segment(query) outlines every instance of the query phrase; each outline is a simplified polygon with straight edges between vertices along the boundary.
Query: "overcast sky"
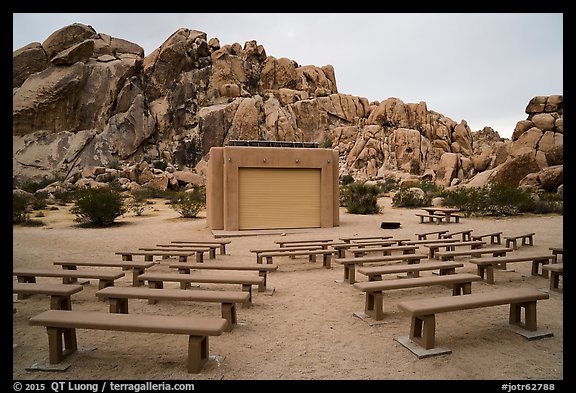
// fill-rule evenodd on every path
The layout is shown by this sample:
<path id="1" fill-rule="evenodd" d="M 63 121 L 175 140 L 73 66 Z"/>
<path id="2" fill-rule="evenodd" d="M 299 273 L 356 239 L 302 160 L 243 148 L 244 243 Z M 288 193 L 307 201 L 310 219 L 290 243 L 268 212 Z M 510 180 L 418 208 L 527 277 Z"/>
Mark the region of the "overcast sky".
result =
<path id="1" fill-rule="evenodd" d="M 355 13 L 197 13 L 193 14 L 145 13 L 93 13 L 89 14 L 71 13 L 41 14 L 13 14 L 13 51 L 33 42 L 42 42 L 54 31 L 75 22 L 91 25 L 96 31 L 133 42 L 143 47 L 147 56 L 180 27 L 206 32 L 208 38 L 218 38 L 222 46 L 238 42 L 243 46 L 246 41 L 255 40 L 263 46 L 268 56 L 289 58 L 301 65 L 334 66 L 338 93 L 365 97 L 370 101 L 396 97 L 407 103 L 426 102 L 428 110 L 436 111 L 458 122 L 465 119 L 473 132 L 490 125 L 503 137 L 509 138 L 517 122 L 527 118 L 525 108 L 533 96 L 563 94 L 563 13 L 373 13 L 369 14 Z"/>

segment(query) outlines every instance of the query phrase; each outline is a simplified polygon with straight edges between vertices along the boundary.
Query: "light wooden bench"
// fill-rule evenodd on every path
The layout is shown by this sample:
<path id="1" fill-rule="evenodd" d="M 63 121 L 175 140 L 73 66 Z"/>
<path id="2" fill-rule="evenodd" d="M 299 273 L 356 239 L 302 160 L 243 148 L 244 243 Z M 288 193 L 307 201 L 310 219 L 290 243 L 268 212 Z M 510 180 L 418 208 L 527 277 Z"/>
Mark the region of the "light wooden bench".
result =
<path id="1" fill-rule="evenodd" d="M 264 278 L 262 285 L 258 287 L 259 292 L 264 292 L 266 289 L 268 272 L 274 271 L 278 270 L 278 266 L 273 264 L 230 263 L 197 263 L 185 262 L 183 263 L 173 263 L 168 267 L 178 269 L 178 272 L 187 274 L 194 270 L 206 269 L 211 270 L 219 270 L 258 271 L 259 275 Z"/>
<path id="2" fill-rule="evenodd" d="M 250 249 L 250 253 L 251 252 L 256 254 L 257 262 L 258 264 L 262 264 L 262 259 L 261 254 L 265 252 L 278 252 L 276 251 L 285 252 L 293 251 L 312 250 L 316 250 L 325 249 L 325 245 L 302 245 L 304 246 L 282 247 L 274 247 L 254 249 Z"/>
<path id="3" fill-rule="evenodd" d="M 210 248 L 195 248 L 194 250 L 190 249 L 186 251 L 168 250 L 149 251 L 139 250 L 128 250 L 118 251 L 114 254 L 122 256 L 122 260 L 129 261 L 133 260 L 133 256 L 144 256 L 144 261 L 153 261 L 155 256 L 159 256 L 165 259 L 176 257 L 178 257 L 181 262 L 186 262 L 190 256 L 196 255 L 196 262 L 202 263 L 204 258 L 203 257 L 205 252 L 210 252 Z"/>
<path id="4" fill-rule="evenodd" d="M 415 245 L 403 245 L 401 246 L 394 246 L 372 247 L 357 247 L 349 248 L 348 251 L 353 254 L 354 257 L 361 257 L 367 254 L 372 253 L 382 253 L 382 255 L 392 255 L 392 251 L 400 251 L 404 254 L 414 254 L 419 247 Z"/>
<path id="5" fill-rule="evenodd" d="M 563 246 L 556 246 L 552 247 L 549 247 L 549 249 L 555 257 L 555 261 L 552 263 L 556 263 L 560 262 L 560 258 L 558 258 L 558 255 L 562 255 L 563 257 Z"/>
<path id="6" fill-rule="evenodd" d="M 434 214 L 416 213 L 415 215 L 420 218 L 420 223 L 426 223 L 426 222 L 430 223 L 435 222 L 436 224 L 440 224 L 444 221 L 443 220 L 447 218 L 448 217 L 444 215 Z"/>
<path id="7" fill-rule="evenodd" d="M 388 235 L 384 235 L 380 236 L 360 236 L 340 237 L 340 239 L 345 243 L 349 243 L 358 241 L 369 240 L 384 240 L 392 238 L 394 236 Z"/>
<path id="8" fill-rule="evenodd" d="M 346 251 L 351 248 L 374 247 L 383 247 L 396 245 L 400 246 L 406 244 L 404 243 L 410 239 L 400 238 L 396 238 L 388 237 L 390 238 L 379 240 L 358 240 L 358 241 L 349 243 L 345 242 L 338 242 L 329 244 L 329 246 L 337 251 L 337 258 L 346 258 Z"/>
<path id="9" fill-rule="evenodd" d="M 32 295 L 45 295 L 50 296 L 50 308 L 52 309 L 71 310 L 72 309 L 70 296 L 83 290 L 83 285 L 67 284 L 51 284 L 23 282 L 15 282 L 13 285 L 13 293 L 17 294 L 19 300 L 25 299 Z"/>
<path id="10" fill-rule="evenodd" d="M 493 285 L 495 281 L 494 276 L 494 269 L 497 268 L 506 269 L 506 265 L 509 263 L 522 262 L 532 262 L 531 275 L 534 276 L 542 276 L 547 278 L 548 276 L 547 270 L 543 270 L 540 274 L 540 267 L 550 263 L 554 260 L 555 256 L 548 254 L 534 254 L 532 255 L 519 255 L 495 257 L 471 258 L 469 262 L 477 265 L 477 274 L 483 278 L 486 276 L 486 282 Z"/>
<path id="11" fill-rule="evenodd" d="M 164 289 L 160 289 L 143 287 L 138 288 L 130 287 L 108 287 L 96 292 L 96 295 L 103 300 L 110 300 L 110 313 L 128 313 L 128 299 L 147 299 L 151 305 L 159 301 L 183 301 L 200 302 L 221 303 L 221 317 L 227 320 L 227 325 L 224 330 L 228 332 L 232 330 L 233 325 L 237 324 L 237 312 L 236 303 L 246 303 L 249 299 L 249 293 L 241 291 L 207 290 Z"/>
<path id="12" fill-rule="evenodd" d="M 361 267 L 358 269 L 358 273 L 366 275 L 369 281 L 375 281 L 382 280 L 382 275 L 391 274 L 408 273 L 408 277 L 419 277 L 419 271 L 439 270 L 439 275 L 455 274 L 455 269 L 464 266 L 463 263 L 455 262 L 424 262 L 426 263 L 410 264 L 403 264 L 383 266 L 371 266 Z"/>
<path id="13" fill-rule="evenodd" d="M 402 254 L 400 255 L 378 256 L 354 258 L 336 258 L 333 262 L 343 265 L 344 271 L 344 281 L 353 284 L 356 282 L 355 277 L 355 270 L 357 265 L 362 266 L 366 263 L 381 263 L 393 262 L 397 263 L 406 262 L 409 264 L 419 264 L 421 259 L 426 259 L 428 255 L 422 254 Z"/>
<path id="14" fill-rule="evenodd" d="M 444 251 L 439 251 L 435 253 L 435 258 L 443 261 L 452 260 L 456 257 L 464 256 L 481 257 L 482 254 L 491 254 L 495 257 L 507 256 L 506 255 L 507 252 L 513 252 L 512 248 L 499 247 L 493 248 L 485 247 L 487 248 L 470 249 L 466 250 Z"/>
<path id="15" fill-rule="evenodd" d="M 521 244 L 523 245 L 527 245 L 534 246 L 533 239 L 536 233 L 532 232 L 527 232 L 529 233 L 525 233 L 513 235 L 509 235 L 503 236 L 503 237 L 506 242 L 506 247 L 510 247 L 511 244 L 514 250 L 518 249 L 518 245 L 517 242 L 520 238 L 522 242 Z"/>
<path id="16" fill-rule="evenodd" d="M 450 239 L 454 236 L 458 235 L 462 235 L 461 236 L 462 241 L 468 241 L 472 240 L 471 237 L 472 229 L 465 229 L 467 230 L 463 230 L 448 232 L 444 233 L 440 235 L 440 238 L 445 239 Z"/>
<path id="17" fill-rule="evenodd" d="M 213 240 L 195 240 L 191 241 L 185 240 L 180 240 L 172 241 L 171 243 L 177 244 L 198 245 L 204 246 L 205 245 L 218 245 L 220 248 L 220 254 L 225 256 L 226 252 L 226 245 L 231 243 L 231 241 L 229 240 L 219 240 L 215 239 Z"/>
<path id="18" fill-rule="evenodd" d="M 471 293 L 471 283 L 475 281 L 481 281 L 481 277 L 473 274 L 464 273 L 446 275 L 386 280 L 359 282 L 354 284 L 354 288 L 366 293 L 365 299 L 365 314 L 378 321 L 382 320 L 384 315 L 383 304 L 383 292 L 389 290 L 414 288 L 419 287 L 440 285 L 450 287 L 454 296 L 462 294 L 467 294 Z"/>
<path id="19" fill-rule="evenodd" d="M 16 276 L 18 282 L 36 283 L 36 277 L 55 277 L 62 278 L 62 284 L 71 284 L 76 282 L 78 278 L 91 279 L 98 279 L 99 281 L 98 288 L 101 289 L 110 286 L 114 286 L 115 280 L 124 277 L 125 273 L 117 271 L 91 270 L 87 269 L 83 270 L 45 269 L 26 268 L 13 268 L 13 276 Z"/>
<path id="20" fill-rule="evenodd" d="M 49 363 L 54 364 L 60 363 L 67 355 L 77 352 L 77 344 L 76 329 L 85 329 L 119 331 L 135 333 L 148 333 L 179 334 L 188 335 L 188 343 L 187 372 L 192 373 L 199 373 L 209 358 L 209 336 L 220 336 L 228 324 L 225 318 L 197 317 L 109 313 L 83 311 L 49 310 L 36 315 L 29 320 L 29 324 L 33 326 L 45 326 L 48 334 Z M 143 344 L 150 346 L 149 341 Z"/>
<path id="21" fill-rule="evenodd" d="M 560 280 L 560 276 L 563 276 L 563 263 L 556 263 L 552 264 L 547 264 L 542 266 L 543 271 L 546 271 L 550 273 L 550 284 L 549 288 L 554 291 L 563 292 L 563 289 L 559 285 Z"/>
<path id="22" fill-rule="evenodd" d="M 120 261 L 86 260 L 77 260 L 71 261 L 65 260 L 53 261 L 53 265 L 59 265 L 66 270 L 77 270 L 77 266 L 92 267 L 119 267 L 124 271 L 131 270 L 133 277 L 133 286 L 138 286 L 144 284 L 138 277 L 140 274 L 144 273 L 146 269 L 155 265 L 155 263 L 150 261 Z"/>
<path id="23" fill-rule="evenodd" d="M 418 240 L 427 240 L 429 235 L 437 235 L 437 239 L 441 239 L 441 235 L 448 232 L 448 230 L 437 230 L 435 231 L 430 231 L 418 233 L 414 234 L 416 235 Z"/>
<path id="24" fill-rule="evenodd" d="M 496 232 L 491 232 L 473 235 L 471 235 L 471 240 L 482 240 L 486 237 L 490 237 L 490 244 L 501 244 L 501 239 L 502 231 L 494 231 Z"/>
<path id="25" fill-rule="evenodd" d="M 167 244 L 158 244 L 154 247 L 140 247 L 139 250 L 150 250 L 154 251 L 159 250 L 180 250 L 185 251 L 199 247 L 204 248 L 209 248 L 208 254 L 210 259 L 216 259 L 216 250 L 220 248 L 220 246 L 216 244 L 206 244 L 202 245 L 198 244 L 187 244 L 189 243 L 183 244 L 169 243 Z"/>
<path id="26" fill-rule="evenodd" d="M 160 289 L 164 288 L 164 282 L 179 282 L 181 289 L 187 289 L 193 283 L 228 284 L 241 284 L 242 290 L 249 293 L 249 303 L 252 303 L 252 286 L 255 285 L 259 287 L 263 285 L 264 280 L 263 277 L 242 275 L 226 272 L 211 273 L 203 272 L 202 274 L 188 273 L 190 274 L 178 273 L 146 272 L 139 277 L 148 281 L 149 288 L 156 288 Z"/>
<path id="27" fill-rule="evenodd" d="M 409 240 L 404 243 L 407 245 L 421 245 L 433 243 L 443 242 L 444 243 L 457 242 L 460 240 L 456 239 L 450 239 L 452 238 L 444 239 L 440 239 L 434 238 L 432 239 L 431 239 Z"/>
<path id="28" fill-rule="evenodd" d="M 331 243 L 335 241 L 332 239 L 309 239 L 311 240 L 302 239 L 300 240 L 280 240 L 274 241 L 274 243 L 279 245 L 279 247 L 284 247 L 288 245 L 293 246 L 299 245 L 303 246 L 312 245 L 321 245 L 325 248 L 327 248 L 327 243 Z"/>
<path id="29" fill-rule="evenodd" d="M 520 327 L 530 332 L 537 331 L 536 305 L 538 300 L 548 299 L 549 295 L 533 288 L 518 288 L 512 289 L 492 291 L 481 293 L 467 294 L 459 296 L 451 296 L 412 300 L 401 302 L 397 305 L 399 309 L 407 313 L 411 316 L 409 339 L 424 349 L 429 350 L 435 348 L 436 343 L 435 334 L 436 330 L 435 315 L 440 313 L 504 305 L 510 304 L 509 323 Z M 521 323 L 521 309 L 525 309 L 525 322 Z"/>
<path id="30" fill-rule="evenodd" d="M 484 241 L 467 241 L 449 242 L 439 241 L 436 243 L 432 243 L 424 244 L 423 246 L 429 248 L 429 258 L 434 260 L 435 256 L 435 252 L 439 251 L 440 248 L 445 248 L 446 251 L 455 251 L 456 246 L 457 247 L 470 246 L 471 249 L 476 249 L 481 248 L 487 243 Z"/>
<path id="31" fill-rule="evenodd" d="M 266 258 L 267 264 L 273 264 L 273 257 L 286 257 L 308 255 L 310 262 L 316 262 L 316 255 L 322 255 L 323 259 L 323 267 L 327 268 L 331 268 L 331 261 L 332 255 L 337 253 L 337 250 L 317 249 L 312 250 L 301 250 L 285 251 L 279 250 L 271 252 L 264 252 L 260 254 L 260 263 L 263 261 L 261 260 Z"/>

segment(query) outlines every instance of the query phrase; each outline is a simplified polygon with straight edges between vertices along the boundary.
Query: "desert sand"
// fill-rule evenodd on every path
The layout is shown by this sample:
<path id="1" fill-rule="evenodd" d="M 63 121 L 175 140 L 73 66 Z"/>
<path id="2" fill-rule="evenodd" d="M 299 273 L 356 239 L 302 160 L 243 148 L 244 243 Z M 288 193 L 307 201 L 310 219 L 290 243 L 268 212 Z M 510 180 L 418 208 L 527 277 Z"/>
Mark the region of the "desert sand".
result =
<path id="1" fill-rule="evenodd" d="M 373 324 L 352 314 L 364 310 L 364 294 L 343 280 L 343 267 L 337 263 L 327 270 L 320 261 L 312 264 L 306 257 L 273 259 L 279 268 L 268 276 L 268 288 L 274 288 L 273 294 L 254 291 L 253 306 L 238 308 L 238 323 L 232 331 L 210 338 L 210 359 L 199 375 L 186 372 L 187 337 L 178 335 L 145 334 L 77 329 L 79 352 L 65 359 L 70 366 L 65 372 L 26 370 L 32 365 L 48 359 L 48 341 L 45 328 L 28 325 L 29 318 L 49 308 L 49 298 L 36 295 L 19 301 L 14 294 L 12 376 L 14 380 L 393 380 L 444 380 L 448 381 L 483 380 L 558 381 L 564 379 L 563 338 L 563 293 L 550 291 L 549 299 L 537 302 L 538 328 L 552 332 L 554 336 L 530 341 L 514 332 L 508 324 L 508 305 L 437 314 L 436 345 L 452 349 L 450 354 L 420 359 L 393 339 L 409 334 L 410 318 L 396 307 L 400 301 L 452 295 L 449 288 L 429 287 L 390 291 L 384 295 L 385 323 Z M 53 260 L 68 258 L 97 259 L 121 259 L 115 252 L 179 240 L 207 240 L 215 237 L 207 225 L 204 211 L 195 219 L 184 219 L 160 198 L 140 216 L 127 212 L 113 227 L 96 229 L 78 227 L 69 211 L 71 205 L 44 211 L 43 227 L 13 227 L 13 267 L 53 267 Z M 256 262 L 256 257 L 249 249 L 278 246 L 273 241 L 281 239 L 334 239 L 354 235 L 365 236 L 387 234 L 397 238 L 417 239 L 415 234 L 441 228 L 450 230 L 473 229 L 473 234 L 499 230 L 505 235 L 534 231 L 534 246 L 520 246 L 513 254 L 540 252 L 549 253 L 549 247 L 563 245 L 563 215 L 526 215 L 503 218 L 470 217 L 451 224 L 420 224 L 415 209 L 393 208 L 389 197 L 379 199 L 383 211 L 377 215 L 350 215 L 341 207 L 339 227 L 262 232 L 258 235 L 228 233 L 227 255 L 217 255 L 216 260 L 234 263 Z M 549 279 L 530 275 L 530 263 L 508 264 L 509 271 L 496 271 L 494 286 L 483 281 L 471 284 L 473 294 L 507 288 L 530 287 L 548 291 Z M 220 316 L 220 304 L 183 302 L 161 302 L 151 305 L 145 300 L 130 299 L 130 313 Z M 96 299 L 97 281 L 91 280 L 81 292 L 72 296 L 72 309 L 108 312 L 109 304 Z M 476 266 L 466 261 L 469 257 L 457 257 L 464 265 L 458 272 L 476 273 Z M 203 284 L 198 289 L 241 289 L 230 285 Z M 380 229 L 381 221 L 399 221 L 399 229 Z M 167 260 L 159 260 L 153 270 L 170 271 Z M 115 285 L 130 286 L 132 277 L 128 274 Z M 43 282 L 59 282 L 58 278 L 38 278 Z M 357 274 L 357 281 L 367 281 L 365 276 Z M 177 283 L 166 283 L 165 287 L 178 287 Z M 428 252 L 422 246 L 418 252 Z"/>

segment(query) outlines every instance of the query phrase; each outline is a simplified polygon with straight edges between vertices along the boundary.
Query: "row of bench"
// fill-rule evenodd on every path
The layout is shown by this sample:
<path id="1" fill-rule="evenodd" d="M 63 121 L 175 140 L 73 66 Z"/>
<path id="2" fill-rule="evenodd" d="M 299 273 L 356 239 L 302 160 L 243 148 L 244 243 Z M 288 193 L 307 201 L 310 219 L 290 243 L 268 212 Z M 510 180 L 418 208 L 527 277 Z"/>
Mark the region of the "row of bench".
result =
<path id="1" fill-rule="evenodd" d="M 454 269 L 463 265 L 455 262 L 438 262 L 434 268 L 425 265 L 433 265 L 433 262 L 420 264 L 419 258 L 417 263 L 413 263 L 405 272 L 412 276 L 410 279 L 402 279 L 403 284 L 394 284 L 402 286 L 410 286 L 412 281 L 413 285 L 448 285 L 447 280 L 453 288 L 453 294 L 457 291 L 461 297 L 470 295 L 470 286 L 472 281 L 478 281 L 482 279 L 484 275 L 468 275 L 455 274 Z M 222 318 L 225 322 L 221 329 L 215 325 L 219 323 L 213 323 L 210 329 L 204 330 L 205 335 L 199 335 L 197 330 L 189 329 L 185 331 L 181 330 L 179 334 L 189 334 L 189 344 L 188 367 L 189 372 L 199 372 L 207 359 L 208 347 L 208 336 L 221 334 L 222 331 L 229 331 L 236 320 L 236 308 L 233 306 L 236 302 L 231 303 L 222 303 Z M 171 290 L 162 289 L 161 299 L 154 298 L 160 293 L 151 291 L 158 291 L 153 288 L 115 288 L 111 285 L 107 285 L 102 288 L 99 284 L 98 297 L 110 300 L 110 311 L 115 314 L 118 313 L 122 314 L 128 312 L 128 298 L 147 298 L 152 301 L 168 299 L 172 296 L 178 298 L 188 296 L 187 299 L 182 298 L 182 300 L 190 300 L 190 292 L 205 292 L 201 291 Z M 61 359 L 64 353 L 75 348 L 75 333 L 69 326 L 76 323 L 81 324 L 79 320 L 83 316 L 72 317 L 68 314 L 56 313 L 49 313 L 37 318 L 34 323 L 39 325 L 46 326 L 50 324 L 51 328 L 56 329 L 56 333 L 53 334 L 53 338 L 49 335 L 49 341 L 52 340 L 50 346 L 50 357 L 54 359 Z M 434 338 L 433 315 L 426 314 L 421 318 L 421 311 L 410 309 L 412 320 L 410 334 L 410 339 L 418 343 L 419 339 L 423 347 L 430 346 L 434 347 Z M 525 301 L 521 305 L 516 301 L 511 301 L 510 323 L 520 324 L 520 315 L 519 310 L 526 307 L 526 321 L 525 325 L 531 328 L 535 326 L 535 304 L 536 300 L 531 300 L 535 295 L 531 295 L 530 300 Z M 131 331 L 133 324 L 127 324 L 128 320 L 114 317 L 105 317 L 108 321 L 102 324 L 94 323 L 87 328 Z M 378 287 L 373 284 L 373 288 L 368 286 L 365 311 L 375 315 L 378 319 L 381 315 L 378 310 L 383 310 L 382 306 L 379 307 L 382 298 L 378 295 L 378 291 L 372 289 Z M 367 269 L 369 280 L 368 284 L 371 282 L 381 281 L 381 275 L 394 272 L 399 273 L 399 266 L 382 266 L 378 267 L 373 266 L 361 269 Z M 200 265 L 206 266 L 208 269 L 210 264 L 198 262 L 194 264 L 181 262 L 170 266 L 178 268 L 181 273 L 177 274 L 178 278 L 175 280 L 184 284 L 192 282 L 182 278 L 191 273 L 190 270 Z M 410 259 L 412 255 L 416 255 L 413 248 L 402 248 L 401 251 L 406 253 L 399 256 L 384 255 L 377 258 L 392 258 Z M 159 329 L 152 320 L 145 319 L 149 317 L 144 315 L 145 321 L 139 321 L 140 326 L 146 325 L 146 332 L 157 332 L 153 329 Z M 418 277 L 419 272 L 425 270 L 435 270 L 437 268 L 440 272 L 439 277 Z M 152 272 L 148 272 L 137 275 L 142 276 L 141 281 L 147 278 L 150 283 L 154 283 L 154 275 L 146 275 Z M 263 268 L 270 265 L 268 264 L 264 265 L 260 263 L 261 270 L 259 278 L 265 278 L 265 272 L 271 270 Z M 57 301 L 61 310 L 50 310 L 53 311 L 71 311 L 65 307 L 67 302 Z M 370 273 L 369 268 L 389 268 L 388 271 L 384 270 L 379 273 L 375 272 Z M 464 304 L 460 303 L 458 307 L 472 307 L 469 305 L 480 300 L 472 300 Z M 543 270 L 549 271 L 548 266 L 553 266 L 542 262 Z M 491 306 L 496 301 L 483 299 L 484 304 L 490 303 Z M 156 277 L 157 282 L 163 282 L 166 276 Z M 245 298 L 248 294 L 248 301 L 252 294 L 246 291 L 242 291 Z M 363 250 L 354 255 L 362 256 L 367 250 Z M 158 288 L 162 288 L 162 284 L 150 284 Z M 204 351 L 206 356 L 198 355 L 199 351 Z M 534 319 L 530 313 L 534 307 Z M 391 283 L 385 284 L 393 287 L 387 289 L 395 289 Z M 55 344 L 64 342 L 64 347 Z M 505 298 L 503 305 L 510 299 Z M 316 248 L 317 252 L 325 248 Z M 328 255 L 322 252 L 317 255 Z M 366 259 L 362 257 L 354 259 Z M 91 318 L 90 314 L 85 318 Z M 379 251 L 386 252 L 386 250 L 377 250 Z M 369 298 L 368 292 L 372 293 Z M 435 312 L 446 312 L 441 310 Z M 558 269 L 551 269 L 557 272 Z M 70 283 L 65 286 L 72 286 Z M 261 290 L 262 285 L 258 284 Z M 451 276 L 448 280 L 446 276 Z M 420 280 L 415 283 L 414 280 Z M 74 318 L 80 318 L 72 320 Z"/>

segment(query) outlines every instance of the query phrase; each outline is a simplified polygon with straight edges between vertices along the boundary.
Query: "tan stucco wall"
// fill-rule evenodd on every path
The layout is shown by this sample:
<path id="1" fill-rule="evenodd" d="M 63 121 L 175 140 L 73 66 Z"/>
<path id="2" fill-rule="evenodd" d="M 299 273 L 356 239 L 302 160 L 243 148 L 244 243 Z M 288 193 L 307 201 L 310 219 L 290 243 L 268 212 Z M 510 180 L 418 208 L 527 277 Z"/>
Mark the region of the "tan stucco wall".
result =
<path id="1" fill-rule="evenodd" d="M 331 227 L 339 225 L 339 195 L 338 172 L 338 155 L 336 151 L 331 149 L 232 146 L 211 148 L 208 164 L 207 179 L 207 221 L 209 229 L 234 231 L 239 229 L 239 214 L 238 207 L 239 187 L 238 182 L 239 168 L 316 168 L 321 170 L 321 210 L 320 215 L 321 227 Z"/>

